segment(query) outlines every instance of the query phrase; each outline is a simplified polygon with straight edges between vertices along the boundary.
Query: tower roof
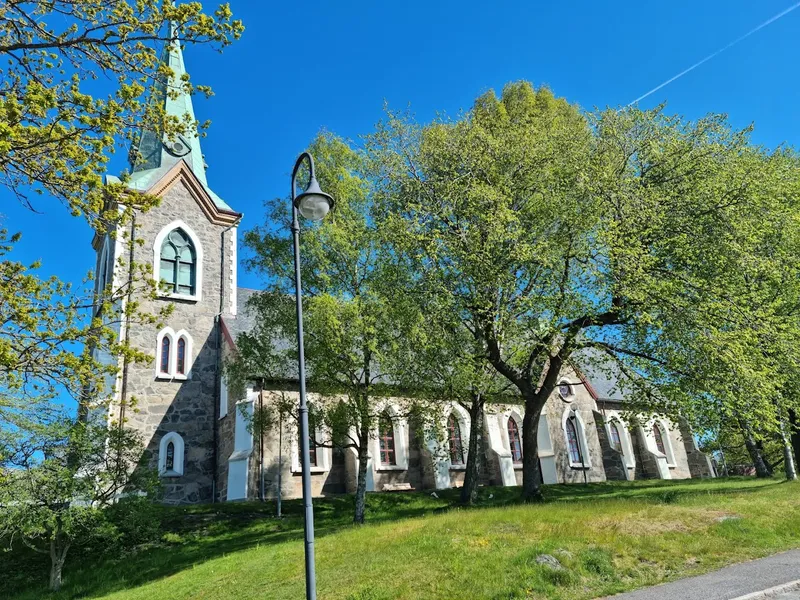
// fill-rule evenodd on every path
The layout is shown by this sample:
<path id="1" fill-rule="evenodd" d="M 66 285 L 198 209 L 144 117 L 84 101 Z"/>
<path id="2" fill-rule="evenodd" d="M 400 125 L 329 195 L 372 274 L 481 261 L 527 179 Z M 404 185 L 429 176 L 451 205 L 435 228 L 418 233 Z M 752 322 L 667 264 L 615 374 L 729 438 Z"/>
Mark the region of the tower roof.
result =
<path id="1" fill-rule="evenodd" d="M 175 139 L 165 140 L 155 131 L 149 128 L 143 128 L 131 155 L 138 160 L 134 163 L 132 159 L 129 187 L 138 191 L 146 191 L 177 163 L 183 159 L 211 197 L 218 208 L 230 211 L 230 207 L 209 188 L 206 175 L 206 168 L 200 144 L 200 138 L 196 133 L 186 136 L 180 135 Z M 193 124 L 196 120 L 191 97 L 183 88 L 181 82 L 187 74 L 180 44 L 172 27 L 171 42 L 166 43 L 161 58 L 161 64 L 169 67 L 173 74 L 168 82 L 156 79 L 151 94 L 151 101 L 162 104 L 167 115 L 183 120 L 189 119 Z"/>

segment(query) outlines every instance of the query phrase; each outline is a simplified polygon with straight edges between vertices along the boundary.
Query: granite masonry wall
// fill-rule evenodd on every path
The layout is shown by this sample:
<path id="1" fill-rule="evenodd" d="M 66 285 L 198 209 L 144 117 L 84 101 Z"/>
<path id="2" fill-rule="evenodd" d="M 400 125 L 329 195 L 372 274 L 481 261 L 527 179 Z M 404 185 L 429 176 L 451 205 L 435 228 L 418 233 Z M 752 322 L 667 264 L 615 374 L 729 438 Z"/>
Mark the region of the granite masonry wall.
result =
<path id="1" fill-rule="evenodd" d="M 192 338 L 191 354 L 188 358 L 188 377 L 184 380 L 157 377 L 155 364 L 157 337 L 160 327 L 138 325 L 130 329 L 131 343 L 154 359 L 147 364 L 132 364 L 128 366 L 126 393 L 128 401 L 135 403 L 125 409 L 126 425 L 143 433 L 147 451 L 144 464 L 157 467 L 160 440 L 165 434 L 174 431 L 183 438 L 185 451 L 183 476 L 164 477 L 164 500 L 169 503 L 207 502 L 212 500 L 214 484 L 214 436 L 219 357 L 216 326 L 216 317 L 220 309 L 223 281 L 231 278 L 223 269 L 230 269 L 229 260 L 223 265 L 221 260 L 225 227 L 210 223 L 182 182 L 178 180 L 165 194 L 160 204 L 144 214 L 137 215 L 137 237 L 145 242 L 135 250 L 135 261 L 151 269 L 154 261 L 154 242 L 161 229 L 177 220 L 184 222 L 197 236 L 202 247 L 202 287 L 199 301 L 163 298 L 154 301 L 144 300 L 142 309 L 156 311 L 169 303 L 174 309 L 164 323 L 175 331 L 186 330 Z"/>

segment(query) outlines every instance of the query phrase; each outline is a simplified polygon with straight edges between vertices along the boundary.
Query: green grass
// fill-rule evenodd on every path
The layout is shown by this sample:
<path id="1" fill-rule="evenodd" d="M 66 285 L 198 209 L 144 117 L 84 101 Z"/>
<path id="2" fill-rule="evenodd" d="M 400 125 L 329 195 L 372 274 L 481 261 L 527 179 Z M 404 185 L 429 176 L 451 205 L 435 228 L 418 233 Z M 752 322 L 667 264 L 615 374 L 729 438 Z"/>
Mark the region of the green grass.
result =
<path id="1" fill-rule="evenodd" d="M 587 599 L 687 576 L 800 545 L 800 485 L 771 480 L 735 478 L 725 480 L 653 481 L 545 487 L 546 503 L 537 505 L 517 505 L 518 488 L 482 488 L 477 509 L 456 509 L 457 490 L 440 492 L 438 500 L 426 492 L 368 495 L 368 525 L 361 527 L 350 526 L 352 497 L 315 500 L 318 593 L 321 600 L 361 600 L 474 598 L 495 600 L 519 598 Z M 1 563 L 0 597 L 21 600 L 45 598 L 174 599 L 298 599 L 304 595 L 301 502 L 285 502 L 286 519 L 273 519 L 274 504 L 230 504 L 164 509 L 165 533 L 162 542 L 113 559 L 81 559 L 66 566 L 64 588 L 58 595 L 48 596 L 43 585 L 23 584 Z M 546 553 L 557 557 L 566 569 L 558 571 L 536 564 L 536 556 Z M 43 584 L 47 571 L 38 572 Z"/>

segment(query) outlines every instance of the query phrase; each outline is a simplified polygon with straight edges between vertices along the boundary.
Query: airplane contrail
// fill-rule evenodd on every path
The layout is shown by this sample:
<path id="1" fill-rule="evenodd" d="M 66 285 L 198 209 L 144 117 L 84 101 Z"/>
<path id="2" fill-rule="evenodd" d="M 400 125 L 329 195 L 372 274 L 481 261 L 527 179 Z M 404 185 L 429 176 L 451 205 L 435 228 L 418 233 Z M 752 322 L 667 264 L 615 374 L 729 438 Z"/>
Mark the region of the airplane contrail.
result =
<path id="1" fill-rule="evenodd" d="M 795 4 L 770 18 L 751 30 L 686 69 L 637 98 L 628 104 L 628 106 L 633 105 L 688 73 L 754 34 L 760 30 L 800 7 L 800 2 L 796 2 Z"/>

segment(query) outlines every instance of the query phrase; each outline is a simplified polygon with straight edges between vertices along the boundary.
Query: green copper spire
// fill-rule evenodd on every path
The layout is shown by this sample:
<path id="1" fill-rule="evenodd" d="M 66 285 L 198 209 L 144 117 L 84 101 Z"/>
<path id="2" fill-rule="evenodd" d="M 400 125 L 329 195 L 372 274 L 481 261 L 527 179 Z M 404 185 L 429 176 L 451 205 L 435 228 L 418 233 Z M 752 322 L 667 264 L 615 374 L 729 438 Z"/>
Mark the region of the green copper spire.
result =
<path id="1" fill-rule="evenodd" d="M 225 203 L 209 189 L 206 176 L 206 169 L 200 144 L 200 138 L 196 135 L 180 135 L 173 139 L 162 138 L 155 130 L 145 128 L 141 132 L 137 143 L 131 154 L 131 176 L 129 184 L 131 188 L 143 191 L 160 179 L 162 175 L 181 160 L 185 161 L 219 208 L 230 210 L 229 206 Z M 171 25 L 171 42 L 166 43 L 161 58 L 161 63 L 169 67 L 173 74 L 169 82 L 155 81 L 150 100 L 163 104 L 166 114 L 184 120 L 188 117 L 192 122 L 196 121 L 191 96 L 182 89 L 181 82 L 186 73 L 183 55 L 174 25 Z"/>

